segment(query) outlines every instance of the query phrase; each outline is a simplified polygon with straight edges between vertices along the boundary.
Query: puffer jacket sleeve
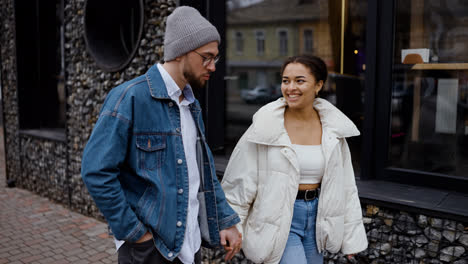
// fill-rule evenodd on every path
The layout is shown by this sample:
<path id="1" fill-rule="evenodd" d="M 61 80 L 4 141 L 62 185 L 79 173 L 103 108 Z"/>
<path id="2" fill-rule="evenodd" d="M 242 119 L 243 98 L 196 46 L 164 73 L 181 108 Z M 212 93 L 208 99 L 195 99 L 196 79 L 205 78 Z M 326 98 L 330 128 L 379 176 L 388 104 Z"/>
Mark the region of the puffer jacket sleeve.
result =
<path id="1" fill-rule="evenodd" d="M 258 177 L 257 162 L 257 145 L 246 140 L 251 128 L 249 128 L 238 142 L 231 156 L 228 164 L 221 184 L 227 200 L 230 205 L 238 214 L 241 220 L 241 222 L 236 226 L 243 236 L 243 226 L 247 218 L 249 210 L 255 199 L 257 192 Z"/>
<path id="2" fill-rule="evenodd" d="M 349 147 L 345 139 L 343 139 L 342 144 L 343 161 L 345 186 L 345 192 L 346 196 L 345 201 L 347 201 L 345 212 L 344 238 L 341 250 L 343 254 L 352 254 L 360 252 L 366 249 L 368 245 L 366 234 L 362 219 L 362 212 L 354 175 Z"/>

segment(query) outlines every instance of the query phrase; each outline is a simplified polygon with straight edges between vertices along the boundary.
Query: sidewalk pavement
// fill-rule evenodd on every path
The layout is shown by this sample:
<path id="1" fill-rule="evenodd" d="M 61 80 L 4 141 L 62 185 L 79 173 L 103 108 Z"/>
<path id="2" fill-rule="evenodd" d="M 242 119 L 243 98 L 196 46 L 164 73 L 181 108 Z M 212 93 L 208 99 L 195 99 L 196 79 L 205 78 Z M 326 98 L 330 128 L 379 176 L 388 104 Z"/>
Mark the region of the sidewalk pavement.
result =
<path id="1" fill-rule="evenodd" d="M 0 147 L 0 264 L 8 263 L 12 264 L 35 263 L 57 264 L 62 263 L 74 263 L 78 264 L 85 263 L 117 263 L 117 256 L 112 238 L 107 236 L 107 224 L 71 211 L 63 206 L 25 190 L 17 188 L 6 188 L 4 156 L 3 146 Z M 3 135 L 0 131 L 0 144 L 3 145 Z"/>

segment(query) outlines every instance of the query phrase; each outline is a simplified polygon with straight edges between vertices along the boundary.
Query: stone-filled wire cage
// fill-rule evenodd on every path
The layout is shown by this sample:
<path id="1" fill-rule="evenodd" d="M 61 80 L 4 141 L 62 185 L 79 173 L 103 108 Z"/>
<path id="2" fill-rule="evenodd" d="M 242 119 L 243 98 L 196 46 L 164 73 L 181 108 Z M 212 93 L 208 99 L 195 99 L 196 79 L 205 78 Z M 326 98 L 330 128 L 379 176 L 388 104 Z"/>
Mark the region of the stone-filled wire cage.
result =
<path id="1" fill-rule="evenodd" d="M 422 214 L 402 212 L 397 210 L 385 209 L 372 205 L 367 205 L 363 212 L 369 245 L 367 250 L 358 255 L 357 259 L 364 263 L 408 263 L 412 264 L 433 263 L 447 263 L 464 264 L 468 263 L 468 224 L 452 220 L 430 217 Z"/>
<path id="2" fill-rule="evenodd" d="M 468 264 L 468 223 L 459 222 L 452 220 L 430 217 L 423 214 L 405 212 L 392 209 L 380 208 L 374 205 L 363 205 L 363 218 L 369 244 L 368 248 L 349 259 L 343 253 L 333 254 L 324 251 L 324 264 L 344 264 L 349 263 L 358 264 L 385 264 L 389 263 L 408 264 L 442 264 L 446 263 L 463 264 Z M 209 250 L 203 249 L 203 260 L 207 263 L 218 263 L 223 256 L 223 250 Z M 247 261 L 241 252 L 235 256 L 233 263 L 241 263 L 250 264 L 253 262 Z"/>

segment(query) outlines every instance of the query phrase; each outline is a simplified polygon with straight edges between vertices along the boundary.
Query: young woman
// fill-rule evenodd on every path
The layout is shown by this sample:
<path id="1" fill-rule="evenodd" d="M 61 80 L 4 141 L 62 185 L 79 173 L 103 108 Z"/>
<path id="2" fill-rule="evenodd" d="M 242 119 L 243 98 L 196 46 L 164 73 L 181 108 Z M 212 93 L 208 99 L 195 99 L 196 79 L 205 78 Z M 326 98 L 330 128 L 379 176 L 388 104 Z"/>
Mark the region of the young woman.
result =
<path id="1" fill-rule="evenodd" d="M 290 264 L 315 263 L 323 263 L 323 257 L 321 253 L 325 250 L 334 253 L 339 251 L 350 256 L 367 248 L 366 234 L 362 220 L 362 213 L 356 187 L 349 149 L 345 138 L 359 135 L 358 129 L 343 113 L 326 100 L 317 97 L 327 78 L 326 64 L 319 57 L 304 55 L 288 58 L 284 63 L 281 71 L 282 77 L 281 91 L 284 97 L 262 107 L 254 116 L 252 124 L 239 141 L 232 154 L 222 182 L 227 200 L 240 216 L 241 222 L 238 227 L 243 235 L 243 250 L 247 258 L 256 263 L 286 263 Z"/>

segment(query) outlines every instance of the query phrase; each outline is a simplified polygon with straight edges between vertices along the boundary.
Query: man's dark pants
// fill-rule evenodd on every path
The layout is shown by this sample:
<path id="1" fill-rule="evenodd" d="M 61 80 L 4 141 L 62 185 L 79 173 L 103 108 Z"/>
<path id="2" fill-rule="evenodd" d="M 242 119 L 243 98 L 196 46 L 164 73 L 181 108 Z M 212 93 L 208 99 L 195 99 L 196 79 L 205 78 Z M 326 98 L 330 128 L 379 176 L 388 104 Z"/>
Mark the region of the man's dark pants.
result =
<path id="1" fill-rule="evenodd" d="M 160 264 L 173 263 L 180 264 L 182 263 L 177 257 L 173 262 L 169 261 L 162 256 L 156 248 L 152 239 L 141 243 L 132 243 L 126 242 L 119 248 L 118 253 L 118 264 Z M 195 264 L 201 264 L 201 248 L 195 255 Z"/>

